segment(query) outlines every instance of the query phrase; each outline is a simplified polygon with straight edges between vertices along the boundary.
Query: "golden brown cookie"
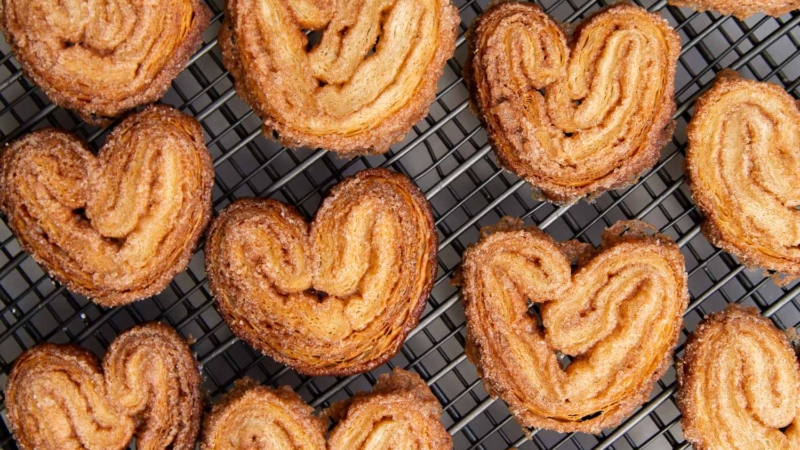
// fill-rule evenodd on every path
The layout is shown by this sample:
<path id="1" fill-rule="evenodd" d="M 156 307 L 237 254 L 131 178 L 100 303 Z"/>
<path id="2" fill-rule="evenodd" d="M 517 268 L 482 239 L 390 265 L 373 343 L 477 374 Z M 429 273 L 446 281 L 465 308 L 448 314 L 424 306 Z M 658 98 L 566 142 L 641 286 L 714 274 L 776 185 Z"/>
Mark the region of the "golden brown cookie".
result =
<path id="1" fill-rule="evenodd" d="M 694 115 L 687 129 L 688 145 L 685 165 L 693 198 L 705 218 L 702 231 L 714 245 L 736 256 L 746 265 L 759 267 L 785 275 L 783 279 L 775 279 L 781 284 L 800 277 L 800 155 L 800 108 L 795 100 L 779 86 L 742 79 L 736 72 L 725 70 L 719 74 L 714 86 L 697 101 Z"/>
<path id="2" fill-rule="evenodd" d="M 640 221 L 620 222 L 604 231 L 602 247 L 595 251 L 590 245 L 572 241 L 559 244 L 537 228 L 523 227 L 520 220 L 505 218 L 498 225 L 483 230 L 480 240 L 463 254 L 462 272 L 455 282 L 461 286 L 468 327 L 467 356 L 476 365 L 489 394 L 504 400 L 519 423 L 525 426 L 568 432 L 598 433 L 604 428 L 615 426 L 647 400 L 653 384 L 667 371 L 683 324 L 682 317 L 688 302 L 687 279 L 683 257 L 677 245 L 667 236 L 653 233 L 653 228 Z M 570 366 L 562 369 L 562 354 L 571 357 Z M 531 313 L 537 307 L 541 314 Z"/>
<path id="3" fill-rule="evenodd" d="M 602 10 L 585 21 L 571 35 L 533 3 L 505 2 L 491 7 L 475 21 L 468 36 L 469 52 L 464 78 L 494 151 L 503 167 L 532 184 L 544 198 L 557 203 L 568 203 L 633 183 L 639 175 L 653 166 L 674 131 L 674 77 L 681 44 L 678 35 L 664 19 L 637 6 L 620 4 Z"/>
<path id="4" fill-rule="evenodd" d="M 215 406 L 204 422 L 201 450 L 230 450 L 260 448 L 279 448 L 289 450 L 381 450 L 391 448 L 405 448 L 419 450 L 452 450 L 452 440 L 439 419 L 442 411 L 439 403 L 423 380 L 418 375 L 396 368 L 393 373 L 381 375 L 370 393 L 359 393 L 353 398 L 336 403 L 320 417 L 315 416 L 311 407 L 289 388 L 284 386 L 276 390 L 259 385 L 251 380 L 243 380 Z M 337 422 L 330 435 L 326 447 L 327 417 Z"/>
<path id="5" fill-rule="evenodd" d="M 186 267 L 211 216 L 211 194 L 214 172 L 200 125 L 194 119 L 166 106 L 155 106 L 130 116 L 114 129 L 97 156 L 93 155 L 85 143 L 72 134 L 56 129 L 43 129 L 24 136 L 0 151 L 0 207 L 22 247 L 49 273 L 73 292 L 86 296 L 102 306 L 120 305 L 157 294 L 165 288 L 175 275 Z"/>
<path id="6" fill-rule="evenodd" d="M 694 8 L 700 11 L 706 11 L 711 10 L 719 12 L 726 15 L 733 15 L 741 19 L 743 19 L 760 12 L 776 17 L 794 10 L 800 9 L 800 0 L 668 0 L 668 3 L 677 6 Z"/>
<path id="7" fill-rule="evenodd" d="M 235 78 L 237 92 L 263 120 L 264 135 L 275 137 L 284 145 L 291 147 L 320 147 L 346 156 L 386 152 L 391 144 L 399 142 L 415 123 L 424 118 L 436 94 L 438 80 L 446 62 L 454 52 L 459 16 L 458 11 L 449 0 L 315 0 L 229 0 L 219 38 L 225 65 Z M 306 30 L 321 31 L 320 42 L 310 45 Z"/>
<path id="8" fill-rule="evenodd" d="M 124 449 L 135 435 L 137 449 L 193 449 L 199 431 L 202 413 L 201 380 L 198 366 L 186 341 L 172 328 L 160 323 L 150 323 L 134 327 L 119 335 L 112 343 L 103 359 L 102 368 L 96 358 L 88 350 L 72 345 L 40 344 L 25 352 L 16 360 L 10 373 L 5 392 L 9 424 L 19 447 L 24 450 L 103 449 Z"/>
<path id="9" fill-rule="evenodd" d="M 57 0 L 4 0 L 0 9 L 0 24 L 16 58 L 25 72 L 56 105 L 75 110 L 89 123 L 102 124 L 130 109 L 156 101 L 167 91 L 171 82 L 182 70 L 202 38 L 201 34 L 209 26 L 210 10 L 199 0 L 169 0 L 132 2 L 119 0 L 90 1 L 80 0 L 66 2 Z"/>
<path id="10" fill-rule="evenodd" d="M 206 244 L 206 265 L 210 286 L 219 310 L 234 334 L 278 361 L 308 375 L 344 375 L 368 371 L 387 361 L 398 352 L 406 336 L 417 324 L 433 284 L 437 268 L 437 235 L 430 206 L 421 192 L 407 177 L 384 169 L 368 169 L 360 172 L 334 187 L 317 212 L 310 226 L 297 210 L 281 202 L 269 199 L 241 199 L 226 208 L 212 224 Z"/>
<path id="11" fill-rule="evenodd" d="M 800 365 L 786 335 L 775 327 L 770 320 L 759 315 L 757 309 L 731 305 L 727 310 L 709 315 L 697 328 L 687 341 L 685 356 L 678 362 L 677 369 L 679 388 L 677 403 L 683 415 L 681 421 L 684 437 L 697 450 L 740 450 L 763 449 L 787 450 L 800 448 Z"/>

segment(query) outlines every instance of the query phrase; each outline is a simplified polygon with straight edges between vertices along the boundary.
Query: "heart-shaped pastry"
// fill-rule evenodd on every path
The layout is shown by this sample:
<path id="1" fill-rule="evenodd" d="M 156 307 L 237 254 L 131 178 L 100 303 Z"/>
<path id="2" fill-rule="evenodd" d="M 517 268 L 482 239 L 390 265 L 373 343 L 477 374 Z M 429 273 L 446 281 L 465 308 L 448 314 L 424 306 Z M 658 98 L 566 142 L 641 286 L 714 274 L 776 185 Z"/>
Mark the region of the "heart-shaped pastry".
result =
<path id="1" fill-rule="evenodd" d="M 706 219 L 703 223 L 704 235 L 716 246 L 738 257 L 743 263 L 777 272 L 775 278 L 780 285 L 800 277 L 800 149 L 800 104 L 778 85 L 741 79 L 736 72 L 727 70 L 720 73 L 713 87 L 696 101 L 694 116 L 687 127 L 688 144 L 685 164 L 693 199 Z"/>
<path id="2" fill-rule="evenodd" d="M 415 123 L 424 118 L 435 97 L 438 81 L 446 62 L 454 53 L 459 17 L 458 10 L 447 0 L 228 0 L 225 19 L 219 37 L 225 65 L 234 77 L 237 92 L 263 120 L 264 134 L 278 139 L 285 146 L 321 147 L 348 156 L 359 154 L 386 152 L 391 144 L 400 141 Z M 310 29 L 322 33 L 318 43 L 311 43 L 307 33 Z"/>
<path id="3" fill-rule="evenodd" d="M 619 222 L 604 232 L 602 246 L 594 252 L 590 245 L 572 241 L 559 244 L 537 228 L 525 228 L 519 220 L 505 218 L 496 226 L 483 230 L 480 241 L 464 252 L 462 270 L 455 282 L 461 285 L 468 327 L 467 355 L 478 368 L 488 392 L 503 399 L 518 422 L 524 426 L 571 432 L 599 433 L 603 428 L 615 426 L 646 400 L 654 382 L 663 375 L 670 363 L 682 326 L 682 317 L 688 302 L 687 280 L 683 257 L 677 245 L 667 236 L 648 233 L 654 230 L 641 221 Z M 571 358 L 568 367 L 562 369 L 563 355 Z M 571 261 L 576 260 L 577 269 L 571 269 Z M 540 318 L 533 312 L 540 307 Z"/>
<path id="4" fill-rule="evenodd" d="M 668 0 L 668 3 L 676 6 L 689 7 L 702 11 L 714 10 L 726 15 L 733 15 L 741 19 L 743 19 L 760 12 L 776 17 L 780 16 L 794 10 L 800 9 L 800 0 L 691 0 Z"/>
<path id="5" fill-rule="evenodd" d="M 671 115 L 676 107 L 673 98 L 675 71 L 681 43 L 677 33 L 660 17 L 634 5 L 621 4 L 602 10 L 585 21 L 570 35 L 533 3 L 505 2 L 491 7 L 474 22 L 469 35 L 469 52 L 464 75 L 474 105 L 485 127 L 494 151 L 503 167 L 529 182 L 549 201 L 567 203 L 630 184 L 643 172 L 652 167 L 675 129 Z"/>
<path id="6" fill-rule="evenodd" d="M 0 24 L 15 56 L 28 76 L 34 80 L 56 105 L 75 110 L 89 123 L 102 124 L 130 109 L 156 101 L 167 91 L 173 78 L 182 70 L 202 38 L 201 33 L 209 26 L 210 10 L 198 0 L 162 0 L 156 1 L 98 0 L 4 0 L 0 9 Z"/>
<path id="7" fill-rule="evenodd" d="M 84 295 L 103 306 L 120 305 L 156 294 L 164 289 L 176 274 L 185 268 L 211 216 L 211 195 L 214 173 L 201 128 L 197 121 L 167 106 L 155 106 L 127 117 L 108 137 L 97 157 L 93 155 L 85 143 L 72 134 L 56 129 L 45 129 L 33 132 L 13 142 L 0 152 L 0 206 L 22 247 L 55 278 L 73 292 Z"/>
<path id="8" fill-rule="evenodd" d="M 732 305 L 725 311 L 711 314 L 697 328 L 687 342 L 684 358 L 677 365 L 679 388 L 677 404 L 683 415 L 681 421 L 684 437 L 698 450 L 748 450 L 752 449 L 787 450 L 800 448 L 800 365 L 788 338 L 798 343 L 798 337 L 794 328 L 785 334 L 777 329 L 770 320 L 761 316 L 757 309 Z"/>
<path id="9" fill-rule="evenodd" d="M 24 450 L 107 449 L 124 449 L 135 435 L 137 449 L 160 449 L 193 450 L 199 430 L 202 413 L 201 381 L 199 369 L 188 344 L 172 328 L 160 323 L 150 323 L 135 327 L 119 335 L 112 343 L 104 357 L 102 367 L 91 352 L 73 345 L 40 344 L 25 352 L 16 360 L 10 373 L 5 392 L 5 399 L 10 427 L 19 447 Z"/>
<path id="10" fill-rule="evenodd" d="M 344 375 L 368 371 L 387 361 L 400 349 L 408 332 L 416 326 L 432 287 L 437 269 L 437 236 L 430 206 L 421 192 L 407 177 L 384 169 L 368 169 L 360 172 L 334 187 L 317 212 L 310 227 L 297 210 L 278 201 L 267 199 L 241 199 L 224 209 L 211 226 L 205 248 L 209 282 L 219 310 L 234 334 L 278 361 L 308 375 Z"/>
<path id="11" fill-rule="evenodd" d="M 452 450 L 452 439 L 440 421 L 441 406 L 426 384 L 418 375 L 396 368 L 393 373 L 381 375 L 370 393 L 359 393 L 353 398 L 336 403 L 320 417 L 313 416 L 313 409 L 287 386 L 275 390 L 262 386 L 251 380 L 243 380 L 216 405 L 204 421 L 201 450 L 244 450 L 254 448 L 296 450 L 382 450 L 387 449 Z M 331 432 L 326 448 L 325 438 L 328 428 L 328 417 L 338 422 Z"/>

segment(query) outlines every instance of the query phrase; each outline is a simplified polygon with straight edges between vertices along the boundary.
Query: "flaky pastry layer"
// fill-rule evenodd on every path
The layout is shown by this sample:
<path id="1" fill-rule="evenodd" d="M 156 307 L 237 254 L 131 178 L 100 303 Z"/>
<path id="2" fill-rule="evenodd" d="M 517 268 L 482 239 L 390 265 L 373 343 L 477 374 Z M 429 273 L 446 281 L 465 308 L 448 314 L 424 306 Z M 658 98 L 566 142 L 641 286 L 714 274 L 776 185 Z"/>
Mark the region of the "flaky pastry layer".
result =
<path id="1" fill-rule="evenodd" d="M 668 0 L 669 3 L 676 6 L 688 7 L 703 11 L 713 10 L 728 15 L 733 15 L 741 19 L 744 19 L 757 13 L 762 12 L 768 15 L 776 17 L 794 10 L 800 9 L 800 0 Z"/>
<path id="2" fill-rule="evenodd" d="M 475 21 L 468 36 L 469 52 L 464 75 L 473 102 L 495 152 L 503 167 L 529 182 L 548 200 L 558 203 L 568 203 L 633 183 L 640 174 L 652 167 L 675 129 L 671 116 L 675 109 L 673 97 L 676 64 L 680 51 L 680 38 L 664 19 L 637 6 L 621 4 L 604 9 L 585 21 L 570 35 L 533 3 L 505 2 L 491 7 Z"/>
<path id="3" fill-rule="evenodd" d="M 467 356 L 479 369 L 479 373 L 489 393 L 504 400 L 519 423 L 525 426 L 568 432 L 598 433 L 604 428 L 616 426 L 647 399 L 653 383 L 663 375 L 670 363 L 682 326 L 682 317 L 688 302 L 687 280 L 683 257 L 678 247 L 669 237 L 653 233 L 653 228 L 639 221 L 619 222 L 604 232 L 602 246 L 596 250 L 587 244 L 571 241 L 559 244 L 539 229 L 523 227 L 520 220 L 505 218 L 498 225 L 483 230 L 480 240 L 464 253 L 461 273 L 454 282 L 460 285 L 468 325 Z M 571 358 L 568 367 L 562 368 L 565 356 Z"/>

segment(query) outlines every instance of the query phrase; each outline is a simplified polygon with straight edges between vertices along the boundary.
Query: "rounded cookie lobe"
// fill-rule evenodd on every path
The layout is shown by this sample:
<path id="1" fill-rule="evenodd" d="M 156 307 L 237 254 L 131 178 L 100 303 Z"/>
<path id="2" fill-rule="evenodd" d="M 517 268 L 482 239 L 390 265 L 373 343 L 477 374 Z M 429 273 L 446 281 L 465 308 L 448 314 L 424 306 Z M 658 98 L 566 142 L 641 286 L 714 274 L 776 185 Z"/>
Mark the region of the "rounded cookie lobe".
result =
<path id="1" fill-rule="evenodd" d="M 800 364 L 787 336 L 773 325 L 770 320 L 761 316 L 755 308 L 730 305 L 727 310 L 709 315 L 688 339 L 684 357 L 678 362 L 677 369 L 679 387 L 677 404 L 683 415 L 681 423 L 685 438 L 698 450 L 734 449 L 800 449 Z"/>
<path id="2" fill-rule="evenodd" d="M 225 65 L 234 76 L 237 92 L 263 120 L 264 133 L 268 136 L 275 134 L 281 143 L 290 147 L 320 147 L 346 156 L 385 153 L 394 142 L 399 142 L 415 123 L 424 118 L 435 97 L 438 80 L 448 59 L 453 55 L 459 19 L 458 10 L 447 0 L 290 0 L 232 0 L 227 2 L 226 17 L 221 29 L 219 40 Z M 307 29 L 321 32 L 319 42 L 310 47 Z"/>
<path id="3" fill-rule="evenodd" d="M 719 12 L 726 15 L 733 15 L 741 19 L 744 19 L 757 13 L 762 12 L 771 16 L 777 17 L 794 10 L 800 9 L 800 0 L 668 0 L 669 3 L 676 6 L 689 7 L 702 11 L 706 11 L 710 10 Z"/>
<path id="4" fill-rule="evenodd" d="M 436 275 L 437 235 L 430 206 L 420 191 L 407 177 L 382 169 L 364 170 L 335 186 L 320 207 L 309 226 L 297 210 L 278 201 L 266 199 L 241 199 L 226 208 L 212 224 L 206 244 L 206 265 L 211 289 L 223 318 L 236 335 L 276 360 L 308 375 L 343 375 L 364 372 L 379 366 L 396 354 L 409 331 L 417 325 Z"/>
<path id="5" fill-rule="evenodd" d="M 742 79 L 736 72 L 727 70 L 720 73 L 713 87 L 696 101 L 694 116 L 687 127 L 688 144 L 685 164 L 693 199 L 705 217 L 703 232 L 714 245 L 738 257 L 743 263 L 772 271 L 778 283 L 784 284 L 800 276 L 800 156 L 796 149 L 800 147 L 800 108 L 795 100 L 779 86 Z"/>
<path id="6" fill-rule="evenodd" d="M 209 26 L 210 10 L 199 0 L 169 0 L 133 2 L 122 0 L 64 2 L 56 0 L 5 0 L 0 11 L 0 24 L 15 56 L 25 71 L 44 91 L 56 105 L 75 110 L 90 123 L 103 124 L 129 110 L 158 100 L 167 90 L 201 41 L 201 34 Z"/>
<path id="7" fill-rule="evenodd" d="M 617 425 L 646 400 L 654 382 L 662 376 L 670 364 L 683 322 L 682 317 L 688 302 L 687 280 L 683 257 L 678 247 L 669 237 L 653 233 L 652 228 L 639 221 L 620 222 L 603 232 L 603 246 L 596 250 L 575 240 L 560 244 L 538 229 L 523 227 L 521 221 L 507 218 L 494 227 L 483 230 L 480 240 L 463 254 L 462 272 L 455 282 L 460 285 L 468 326 L 467 356 L 476 365 L 488 391 L 506 402 L 517 421 L 524 426 L 571 432 L 599 433 L 602 429 Z M 562 368 L 562 356 L 570 357 L 568 367 Z M 538 307 L 539 317 L 531 312 Z"/>
<path id="8" fill-rule="evenodd" d="M 508 170 L 529 182 L 548 200 L 558 203 L 569 203 L 632 183 L 640 174 L 652 167 L 674 131 L 674 79 L 681 43 L 677 33 L 660 17 L 634 5 L 620 4 L 601 10 L 586 20 L 570 35 L 533 3 L 505 2 L 491 7 L 474 22 L 468 36 L 469 50 L 464 76 L 474 105 L 501 164 Z"/>
<path id="9" fill-rule="evenodd" d="M 14 363 L 5 392 L 9 422 L 17 444 L 23 449 L 52 450 L 69 448 L 124 449 L 135 434 L 137 449 L 159 449 L 168 448 L 188 450 L 193 448 L 199 431 L 202 409 L 199 368 L 188 345 L 171 327 L 158 323 L 150 323 L 135 327 L 119 335 L 112 343 L 104 358 L 102 367 L 90 352 L 74 345 L 40 344 L 22 354 Z"/>
<path id="10" fill-rule="evenodd" d="M 214 173 L 200 126 L 195 120 L 167 106 L 154 106 L 128 117 L 113 130 L 97 156 L 93 155 L 86 144 L 70 133 L 52 128 L 33 132 L 13 142 L 0 152 L 0 206 L 22 247 L 51 275 L 73 292 L 86 296 L 102 306 L 116 306 L 154 295 L 162 291 L 177 273 L 185 268 L 211 216 L 211 195 Z"/>

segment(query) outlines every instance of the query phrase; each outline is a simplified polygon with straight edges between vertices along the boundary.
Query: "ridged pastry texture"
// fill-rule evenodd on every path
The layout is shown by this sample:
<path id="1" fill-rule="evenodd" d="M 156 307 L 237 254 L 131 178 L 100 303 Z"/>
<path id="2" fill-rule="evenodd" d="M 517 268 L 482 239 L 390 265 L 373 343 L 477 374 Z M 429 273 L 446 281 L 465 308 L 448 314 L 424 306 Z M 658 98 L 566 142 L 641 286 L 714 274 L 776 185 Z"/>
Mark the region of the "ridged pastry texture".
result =
<path id="1" fill-rule="evenodd" d="M 679 388 L 677 404 L 683 415 L 681 421 L 684 437 L 698 450 L 748 450 L 752 449 L 787 450 L 800 448 L 800 366 L 787 335 L 776 328 L 770 320 L 759 315 L 757 309 L 731 305 L 727 310 L 709 315 L 697 328 L 687 342 L 685 355 L 677 366 Z M 796 331 L 791 337 L 797 339 Z"/>
<path id="2" fill-rule="evenodd" d="M 56 0 L 3 0 L 0 9 L 0 24 L 15 56 L 28 76 L 34 80 L 56 105 L 75 110 L 89 123 L 102 124 L 130 109 L 156 101 L 167 91 L 173 78 L 182 70 L 201 40 L 201 33 L 209 26 L 210 10 L 199 0 L 146 0 L 135 2 L 120 0 L 93 1 L 89 0 L 64 1 Z"/>
<path id="3" fill-rule="evenodd" d="M 733 15 L 741 19 L 744 19 L 757 13 L 762 12 L 771 16 L 777 17 L 789 12 L 800 9 L 800 0 L 669 0 L 668 3 L 676 6 L 689 7 L 701 11 L 716 11 L 726 15 Z"/>
<path id="4" fill-rule="evenodd" d="M 401 140 L 414 124 L 424 118 L 436 94 L 437 83 L 446 62 L 454 53 L 459 14 L 449 0 L 229 0 L 219 39 L 225 64 L 235 79 L 237 92 L 263 120 L 264 134 L 277 138 L 282 144 L 291 147 L 319 147 L 347 156 L 388 151 L 390 145 Z M 319 42 L 311 45 L 306 30 L 321 32 Z"/>
<path id="5" fill-rule="evenodd" d="M 0 207 L 22 247 L 46 270 L 71 291 L 88 297 L 102 306 L 120 305 L 156 294 L 163 290 L 175 275 L 185 268 L 211 216 L 211 195 L 214 173 L 200 124 L 168 106 L 154 106 L 128 117 L 111 133 L 96 157 L 85 143 L 72 134 L 52 128 L 33 132 L 13 142 L 0 152 Z"/>
<path id="6" fill-rule="evenodd" d="M 258 385 L 252 380 L 243 380 L 215 406 L 204 422 L 201 450 L 248 450 L 277 448 L 291 450 L 378 450 L 393 448 L 421 450 L 452 450 L 452 439 L 440 421 L 441 407 L 425 383 L 418 375 L 396 368 L 393 373 L 381 375 L 370 393 L 359 393 L 353 398 L 336 403 L 320 417 L 313 415 L 313 408 L 305 404 L 299 396 L 286 386 L 276 390 Z M 327 418 L 332 418 L 336 423 L 326 443 Z"/>
<path id="7" fill-rule="evenodd" d="M 599 433 L 603 428 L 615 426 L 646 400 L 654 382 L 663 375 L 670 363 L 682 326 L 682 316 L 688 301 L 687 280 L 682 253 L 669 237 L 653 233 L 653 228 L 639 221 L 620 222 L 604 231 L 602 247 L 595 251 L 590 245 L 572 241 L 559 244 L 539 229 L 523 227 L 520 220 L 505 218 L 499 224 L 484 230 L 479 241 L 464 252 L 462 270 L 455 282 L 460 285 L 468 325 L 467 356 L 477 367 L 488 393 L 503 399 L 520 425 L 569 432 Z M 572 358 L 567 368 L 562 368 L 562 355 Z"/>
<path id="8" fill-rule="evenodd" d="M 620 4 L 602 10 L 584 21 L 571 35 L 533 3 L 505 2 L 491 7 L 475 21 L 468 36 L 469 52 L 464 75 L 473 103 L 486 130 L 494 151 L 503 167 L 532 184 L 545 199 L 558 203 L 568 203 L 630 184 L 642 173 L 653 166 L 674 131 L 674 79 L 681 43 L 677 33 L 660 17 L 634 5 Z"/>
<path id="9" fill-rule="evenodd" d="M 360 172 L 334 187 L 317 212 L 310 226 L 297 210 L 276 200 L 264 199 L 241 199 L 226 208 L 212 224 L 206 244 L 206 268 L 219 311 L 233 332 L 257 349 L 307 375 L 343 375 L 368 371 L 385 362 L 397 353 L 409 331 L 417 325 L 436 274 L 437 235 L 430 206 L 418 188 L 405 176 L 382 169 L 368 169 Z"/>
<path id="10" fill-rule="evenodd" d="M 800 276 L 800 157 L 800 105 L 778 85 L 741 79 L 736 72 L 726 70 L 720 73 L 713 87 L 696 102 L 695 113 L 687 129 L 688 141 L 686 169 L 694 201 L 705 217 L 703 232 L 714 245 L 738 257 L 743 263 L 772 271 L 778 283 L 786 283 Z"/>
<path id="11" fill-rule="evenodd" d="M 150 323 L 134 327 L 119 335 L 112 343 L 103 359 L 102 368 L 92 353 L 75 345 L 40 344 L 25 352 L 16 360 L 10 373 L 5 393 L 9 424 L 18 446 L 24 450 L 107 449 L 124 449 L 135 435 L 137 450 L 158 449 L 189 450 L 194 448 L 202 417 L 201 378 L 197 364 L 187 343 L 172 328 L 160 323 Z"/>

